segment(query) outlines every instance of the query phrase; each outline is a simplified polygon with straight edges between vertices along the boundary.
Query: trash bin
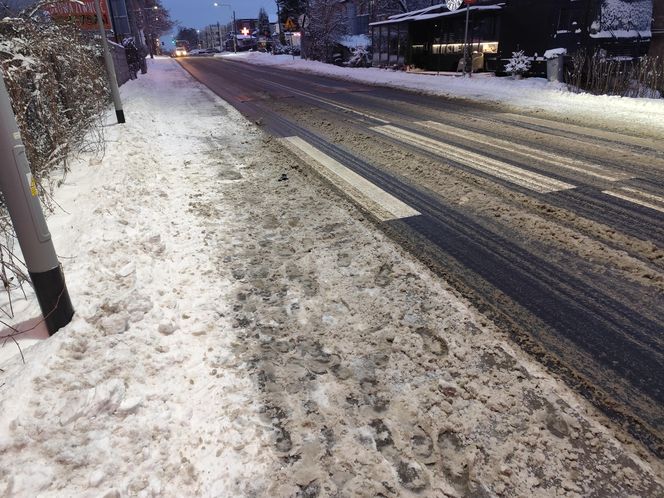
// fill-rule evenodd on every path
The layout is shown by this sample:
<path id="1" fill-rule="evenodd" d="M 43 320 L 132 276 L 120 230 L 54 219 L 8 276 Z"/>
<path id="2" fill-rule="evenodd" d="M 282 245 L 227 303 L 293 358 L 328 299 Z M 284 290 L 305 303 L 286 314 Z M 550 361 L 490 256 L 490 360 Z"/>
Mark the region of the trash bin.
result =
<path id="1" fill-rule="evenodd" d="M 564 54 L 557 54 L 556 56 L 547 60 L 547 77 L 548 81 L 553 82 L 563 82 L 564 76 Z"/>

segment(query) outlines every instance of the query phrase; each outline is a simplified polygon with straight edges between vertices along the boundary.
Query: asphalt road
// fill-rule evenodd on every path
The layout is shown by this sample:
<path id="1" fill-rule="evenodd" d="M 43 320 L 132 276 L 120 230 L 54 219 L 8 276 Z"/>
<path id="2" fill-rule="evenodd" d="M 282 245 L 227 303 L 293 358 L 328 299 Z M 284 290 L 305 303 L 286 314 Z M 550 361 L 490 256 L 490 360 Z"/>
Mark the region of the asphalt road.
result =
<path id="1" fill-rule="evenodd" d="M 571 124 L 536 115 L 523 115 L 497 106 L 429 96 L 220 59 L 190 57 L 179 61 L 192 75 L 270 133 L 373 216 L 379 226 L 437 272 L 527 351 L 663 458 L 664 449 L 664 140 L 634 136 L 584 123 Z"/>

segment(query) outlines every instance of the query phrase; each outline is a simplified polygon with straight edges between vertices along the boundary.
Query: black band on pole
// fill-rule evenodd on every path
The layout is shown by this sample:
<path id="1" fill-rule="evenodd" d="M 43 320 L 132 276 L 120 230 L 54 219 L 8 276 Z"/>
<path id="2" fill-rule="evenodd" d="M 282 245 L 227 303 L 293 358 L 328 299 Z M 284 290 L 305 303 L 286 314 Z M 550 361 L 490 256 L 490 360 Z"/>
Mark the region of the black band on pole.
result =
<path id="1" fill-rule="evenodd" d="M 46 272 L 36 273 L 30 273 L 30 277 L 33 283 L 36 296 L 43 314 L 49 335 L 53 335 L 61 328 L 67 325 L 71 320 L 74 314 L 74 310 L 67 290 L 63 272 L 60 266 Z"/>
<path id="2" fill-rule="evenodd" d="M 116 112 L 117 122 L 120 124 L 124 124 L 125 122 L 125 118 L 123 110 L 116 110 Z"/>

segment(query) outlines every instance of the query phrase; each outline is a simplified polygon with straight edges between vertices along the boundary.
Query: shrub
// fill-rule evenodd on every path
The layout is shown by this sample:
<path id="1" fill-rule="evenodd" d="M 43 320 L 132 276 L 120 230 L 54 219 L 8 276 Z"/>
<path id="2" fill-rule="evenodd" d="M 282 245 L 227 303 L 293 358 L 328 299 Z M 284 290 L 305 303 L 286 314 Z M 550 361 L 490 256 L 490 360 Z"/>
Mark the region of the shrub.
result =
<path id="1" fill-rule="evenodd" d="M 514 75 L 522 75 L 526 73 L 531 67 L 531 63 L 530 58 L 525 55 L 523 51 L 512 52 L 512 57 L 508 61 L 508 62 L 505 66 L 505 71 Z"/>
<path id="2" fill-rule="evenodd" d="M 583 90 L 595 94 L 601 94 L 616 95 L 628 97 L 646 97 L 653 98 L 660 97 L 664 89 L 664 61 L 657 57 L 644 56 L 637 59 L 629 59 L 609 58 L 601 49 L 590 53 L 582 49 L 575 53 L 572 58 L 571 67 L 566 74 L 566 81 L 573 91 L 579 91 Z"/>

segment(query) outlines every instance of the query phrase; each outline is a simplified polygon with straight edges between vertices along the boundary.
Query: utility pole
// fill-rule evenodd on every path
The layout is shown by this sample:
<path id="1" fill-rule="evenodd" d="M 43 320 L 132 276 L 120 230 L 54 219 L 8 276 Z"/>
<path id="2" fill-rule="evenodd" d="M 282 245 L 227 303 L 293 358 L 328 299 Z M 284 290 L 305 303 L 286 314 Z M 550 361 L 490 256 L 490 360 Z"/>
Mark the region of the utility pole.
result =
<path id="1" fill-rule="evenodd" d="M 16 234 L 49 334 L 52 335 L 70 322 L 74 312 L 66 286 L 65 281 L 39 201 L 36 183 L 32 175 L 4 79 L 0 73 L 0 188 Z"/>
<path id="2" fill-rule="evenodd" d="M 234 9 L 233 11 L 233 29 L 234 33 L 233 40 L 234 49 L 234 53 L 237 53 L 237 34 L 236 17 Z"/>
<path id="3" fill-rule="evenodd" d="M 236 23 L 235 12 L 230 4 L 221 4 L 217 2 L 214 2 L 213 5 L 215 7 L 227 7 L 232 11 L 233 19 L 233 43 L 234 53 L 237 53 L 237 34 Z"/>
<path id="4" fill-rule="evenodd" d="M 97 19 L 100 32 L 102 45 L 106 67 L 108 73 L 110 85 L 116 113 L 117 122 L 121 124 L 125 123 L 125 119 L 116 76 L 114 64 L 110 51 L 103 21 L 100 3 L 100 0 L 94 0 Z"/>
<path id="5" fill-rule="evenodd" d="M 468 77 L 472 77 L 472 62 L 471 60 L 469 69 L 469 55 L 468 36 L 469 18 L 470 0 L 466 0 L 466 15 L 465 22 L 464 45 L 464 70 L 463 72 L 464 76 L 468 73 Z"/>

